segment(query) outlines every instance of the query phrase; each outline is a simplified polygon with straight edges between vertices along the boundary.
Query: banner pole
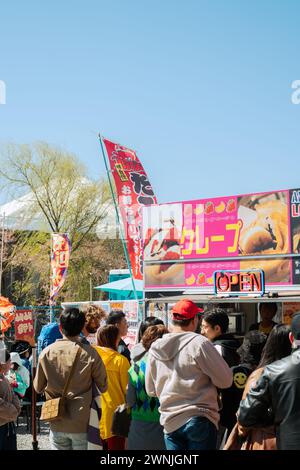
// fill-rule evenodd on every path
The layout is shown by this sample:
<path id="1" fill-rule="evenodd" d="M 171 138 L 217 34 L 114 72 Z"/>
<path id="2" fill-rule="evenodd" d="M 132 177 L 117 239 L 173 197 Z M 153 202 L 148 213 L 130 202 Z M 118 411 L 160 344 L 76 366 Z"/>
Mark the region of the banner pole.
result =
<path id="1" fill-rule="evenodd" d="M 53 321 L 53 300 L 51 299 L 52 285 L 52 267 L 51 263 L 52 249 L 53 237 L 51 232 L 50 239 L 50 285 L 49 298 L 50 316 L 50 323 L 54 322 Z"/>
<path id="2" fill-rule="evenodd" d="M 134 281 L 131 266 L 129 255 L 127 248 L 124 234 L 120 219 L 117 202 L 115 196 L 112 183 L 110 176 L 107 160 L 105 151 L 101 135 L 100 134 L 98 135 L 100 143 L 104 161 L 108 179 L 111 192 L 114 204 L 117 220 L 120 232 L 121 239 L 128 268 L 130 273 L 132 284 L 135 300 L 137 301 L 138 307 L 139 309 L 139 301 Z"/>
<path id="3" fill-rule="evenodd" d="M 36 403 L 37 395 L 33 386 L 32 387 L 32 399 L 31 420 L 32 443 L 33 450 L 39 450 L 37 437 L 36 408 Z M 33 383 L 36 373 L 37 359 L 36 344 L 32 349 L 32 381 Z"/>
<path id="4" fill-rule="evenodd" d="M 5 213 L 3 213 L 2 216 L 2 227 L 1 234 L 2 232 L 1 239 L 1 250 L 0 269 L 0 297 L 2 294 L 2 283 L 3 265 L 3 258 L 4 246 L 5 228 Z"/>

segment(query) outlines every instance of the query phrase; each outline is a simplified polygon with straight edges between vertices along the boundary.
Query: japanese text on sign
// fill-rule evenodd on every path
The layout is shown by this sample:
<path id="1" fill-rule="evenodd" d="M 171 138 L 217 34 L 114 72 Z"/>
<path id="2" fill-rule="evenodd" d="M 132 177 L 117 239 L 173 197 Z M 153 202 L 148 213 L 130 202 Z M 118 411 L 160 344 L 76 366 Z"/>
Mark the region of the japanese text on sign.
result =
<path id="1" fill-rule="evenodd" d="M 182 255 L 189 255 L 193 254 L 198 255 L 210 255 L 210 253 L 214 248 L 214 244 L 219 242 L 226 243 L 227 254 L 235 253 L 238 247 L 238 243 L 240 232 L 242 226 L 242 222 L 238 219 L 237 223 L 225 225 L 225 234 L 218 234 L 204 237 L 204 243 L 201 239 L 200 232 L 200 228 L 198 224 L 194 229 L 187 229 L 183 226 L 182 233 L 180 244 L 186 247 L 182 249 Z"/>

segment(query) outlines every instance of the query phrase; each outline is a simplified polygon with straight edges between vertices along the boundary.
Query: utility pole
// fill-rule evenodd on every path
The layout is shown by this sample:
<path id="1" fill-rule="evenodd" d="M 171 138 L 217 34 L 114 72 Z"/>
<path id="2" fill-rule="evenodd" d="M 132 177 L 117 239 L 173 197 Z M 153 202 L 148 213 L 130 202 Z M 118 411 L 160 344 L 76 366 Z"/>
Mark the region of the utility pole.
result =
<path id="1" fill-rule="evenodd" d="M 92 273 L 89 273 L 90 279 L 90 299 L 91 303 L 93 299 L 93 294 L 92 279 Z"/>

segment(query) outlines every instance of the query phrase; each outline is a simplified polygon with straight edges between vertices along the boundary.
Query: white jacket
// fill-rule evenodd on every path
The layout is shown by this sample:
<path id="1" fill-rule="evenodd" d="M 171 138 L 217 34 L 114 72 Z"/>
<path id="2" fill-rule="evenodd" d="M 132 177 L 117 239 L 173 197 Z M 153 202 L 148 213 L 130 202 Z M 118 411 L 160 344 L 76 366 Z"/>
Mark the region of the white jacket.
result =
<path id="1" fill-rule="evenodd" d="M 21 377 L 24 383 L 26 384 L 27 388 L 29 387 L 30 383 L 30 375 L 28 370 L 24 365 L 23 367 L 22 361 L 20 357 L 19 353 L 15 352 L 11 352 L 10 354 L 11 360 L 12 363 L 16 363 L 20 366 L 19 367 L 17 371 L 18 373 Z"/>

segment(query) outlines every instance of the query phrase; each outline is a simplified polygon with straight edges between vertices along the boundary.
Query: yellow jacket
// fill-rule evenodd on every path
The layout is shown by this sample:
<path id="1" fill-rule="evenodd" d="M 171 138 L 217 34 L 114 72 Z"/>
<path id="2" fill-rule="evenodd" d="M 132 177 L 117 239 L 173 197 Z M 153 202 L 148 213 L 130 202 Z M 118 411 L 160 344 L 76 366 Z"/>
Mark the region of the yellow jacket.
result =
<path id="1" fill-rule="evenodd" d="M 101 404 L 102 412 L 100 424 L 100 434 L 102 439 L 107 439 L 112 437 L 111 429 L 113 414 L 118 405 L 125 403 L 126 389 L 128 382 L 128 371 L 130 367 L 129 361 L 123 356 L 110 348 L 95 346 L 95 347 L 105 366 L 107 374 L 108 384 L 107 391 L 101 395 Z"/>

